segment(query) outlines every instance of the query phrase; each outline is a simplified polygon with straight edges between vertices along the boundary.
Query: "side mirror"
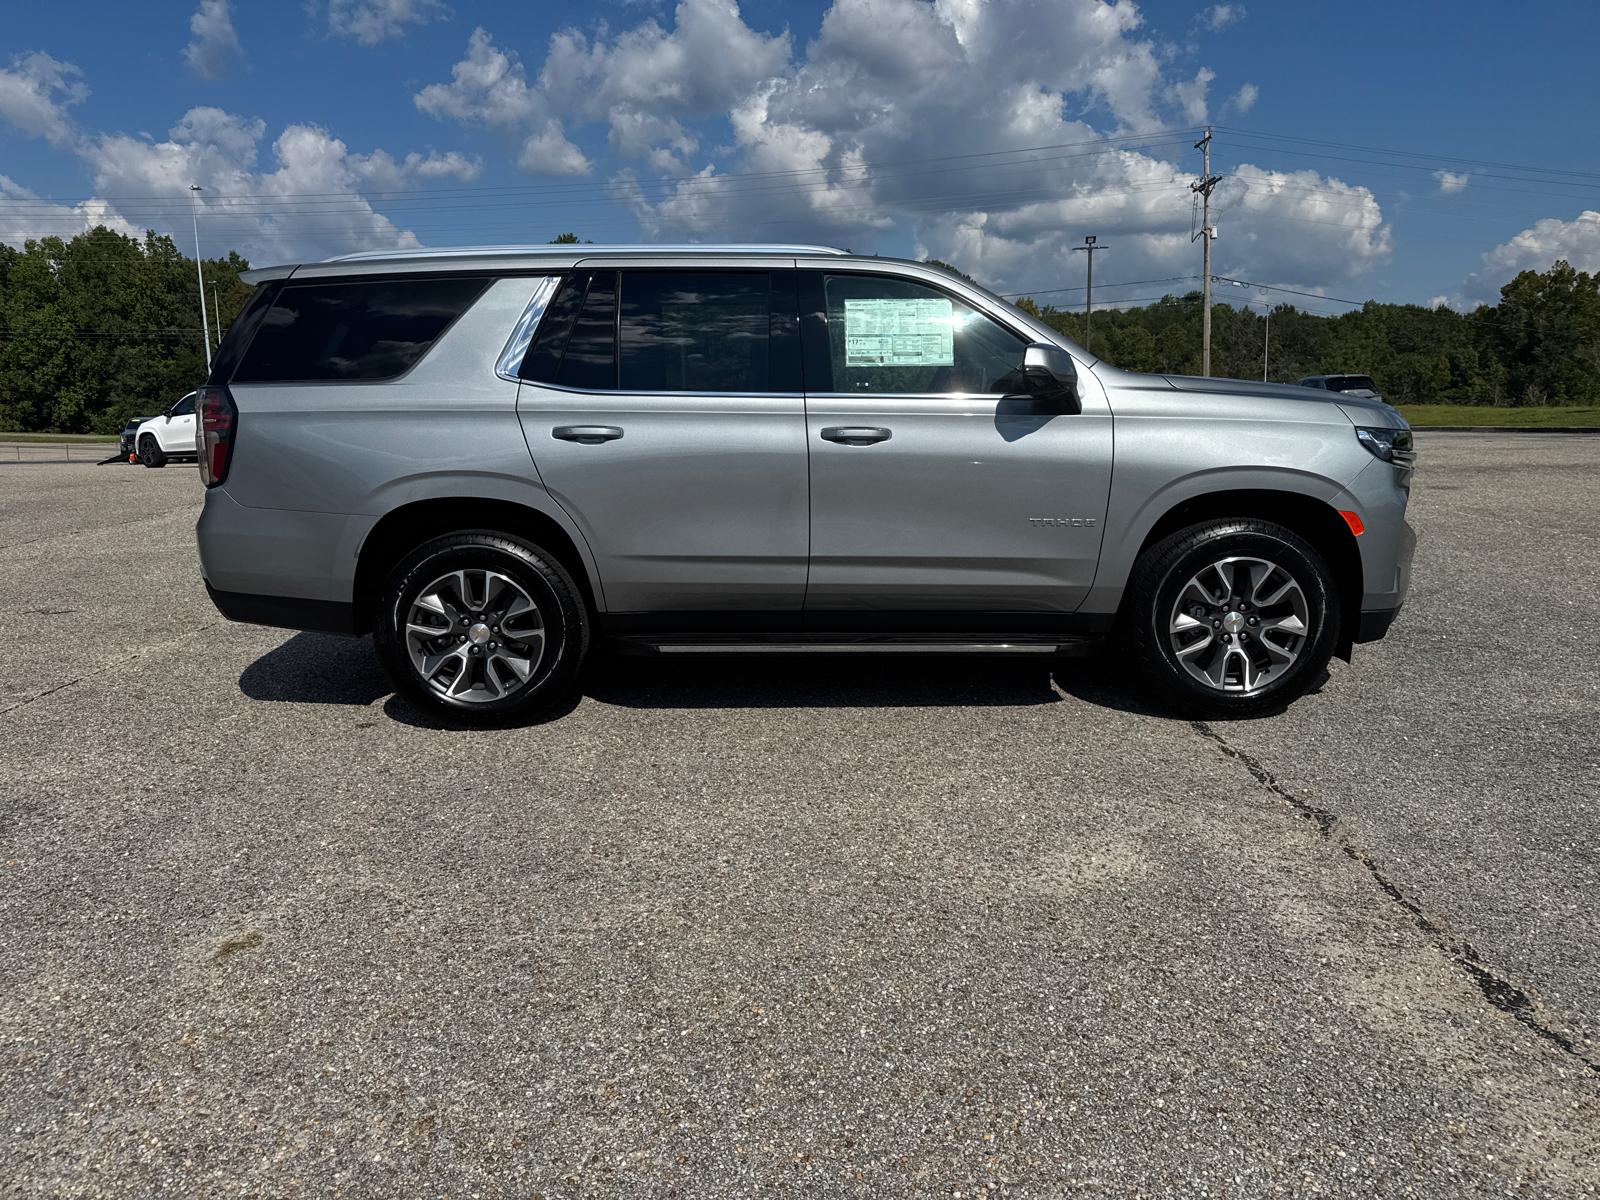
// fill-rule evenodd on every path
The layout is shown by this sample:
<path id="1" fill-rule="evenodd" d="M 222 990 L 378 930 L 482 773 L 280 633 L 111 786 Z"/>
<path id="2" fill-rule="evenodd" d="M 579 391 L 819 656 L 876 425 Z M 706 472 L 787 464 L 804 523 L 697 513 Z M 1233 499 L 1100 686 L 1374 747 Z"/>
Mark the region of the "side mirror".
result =
<path id="1" fill-rule="evenodd" d="M 1059 347 L 1048 343 L 1033 343 L 1026 346 L 1023 367 L 1023 381 L 1028 395 L 1039 400 L 1059 404 L 1061 412 L 1077 413 L 1081 411 L 1076 366 L 1072 356 Z"/>

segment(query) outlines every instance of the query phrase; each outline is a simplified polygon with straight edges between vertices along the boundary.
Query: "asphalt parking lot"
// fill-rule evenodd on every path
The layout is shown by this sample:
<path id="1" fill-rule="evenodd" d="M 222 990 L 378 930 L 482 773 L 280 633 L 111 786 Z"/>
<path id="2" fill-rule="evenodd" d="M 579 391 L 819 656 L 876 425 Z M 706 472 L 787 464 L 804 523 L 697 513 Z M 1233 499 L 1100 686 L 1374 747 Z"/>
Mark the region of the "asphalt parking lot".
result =
<path id="1" fill-rule="evenodd" d="M 1201 726 L 1146 703 L 1112 659 L 1063 665 L 606 664 L 559 719 L 521 730 L 471 734 L 435 729 L 389 695 L 365 642 L 224 623 L 203 595 L 191 533 L 201 494 L 194 470 L 0 461 L 0 920 L 0 1194 L 23 1196 L 540 1196 L 1593 1195 L 1600 1191 L 1600 436 L 1424 434 L 1412 517 L 1421 538 L 1413 597 L 1393 630 L 1281 717 Z"/>

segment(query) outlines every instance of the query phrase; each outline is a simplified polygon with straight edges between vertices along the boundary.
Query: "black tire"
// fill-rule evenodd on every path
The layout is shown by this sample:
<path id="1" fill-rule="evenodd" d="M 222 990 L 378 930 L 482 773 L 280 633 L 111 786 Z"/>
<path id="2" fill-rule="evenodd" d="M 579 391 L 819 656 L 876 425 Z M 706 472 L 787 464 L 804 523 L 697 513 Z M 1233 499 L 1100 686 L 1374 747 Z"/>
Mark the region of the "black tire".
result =
<path id="1" fill-rule="evenodd" d="M 1341 630 L 1338 586 L 1328 566 L 1312 546 L 1290 530 L 1262 519 L 1213 520 L 1179 531 L 1146 550 L 1134 565 L 1123 621 L 1123 636 L 1145 680 L 1161 697 L 1188 714 L 1214 718 L 1253 717 L 1279 711 L 1322 679 Z M 1249 599 L 1268 599 L 1287 577 L 1295 586 L 1278 605 L 1251 604 Z M 1210 592 L 1232 592 L 1222 604 L 1204 605 L 1201 599 Z M 1208 682 L 1196 677 L 1209 671 L 1222 678 Z M 1266 574 L 1260 563 L 1277 567 L 1279 574 Z"/>
<path id="2" fill-rule="evenodd" d="M 496 531 L 461 531 L 436 538 L 415 549 L 393 569 L 382 589 L 373 623 L 373 641 L 385 674 L 398 693 L 420 711 L 454 727 L 495 727 L 534 721 L 570 695 L 589 648 L 591 622 L 577 586 L 555 558 L 530 542 Z M 496 585 L 506 597 L 518 589 L 537 609 L 535 617 L 514 615 L 490 589 Z M 439 623 L 441 638 L 415 637 L 407 631 L 413 617 Z M 430 589 L 455 572 L 466 572 L 466 587 L 476 593 L 462 598 L 458 586 Z M 539 639 L 536 659 L 532 635 L 523 640 L 511 621 L 537 622 Z M 425 595 L 440 604 L 442 616 L 415 607 Z M 424 676 L 420 664 L 440 659 L 431 683 Z M 524 683 L 507 663 L 531 664 Z M 484 571 L 510 582 L 491 585 Z M 468 636 L 501 638 L 473 645 Z"/>
<path id="3" fill-rule="evenodd" d="M 148 468 L 162 468 L 167 464 L 168 458 L 153 435 L 145 434 L 139 441 L 139 457 L 144 466 Z"/>

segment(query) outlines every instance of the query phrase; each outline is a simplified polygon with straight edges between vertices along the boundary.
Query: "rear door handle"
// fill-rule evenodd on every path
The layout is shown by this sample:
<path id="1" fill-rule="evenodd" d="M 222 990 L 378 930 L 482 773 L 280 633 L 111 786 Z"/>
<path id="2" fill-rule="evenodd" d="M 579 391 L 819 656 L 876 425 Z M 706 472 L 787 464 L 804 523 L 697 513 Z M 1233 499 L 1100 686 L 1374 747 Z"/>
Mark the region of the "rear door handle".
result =
<path id="1" fill-rule="evenodd" d="M 889 440 L 892 434 L 890 429 L 881 427 L 828 427 L 821 430 L 821 439 L 844 444 L 867 444 Z"/>
<path id="2" fill-rule="evenodd" d="M 552 436 L 557 439 L 572 441 L 588 444 L 595 444 L 621 438 L 624 433 L 622 427 L 595 425 L 556 426 L 552 430 Z"/>

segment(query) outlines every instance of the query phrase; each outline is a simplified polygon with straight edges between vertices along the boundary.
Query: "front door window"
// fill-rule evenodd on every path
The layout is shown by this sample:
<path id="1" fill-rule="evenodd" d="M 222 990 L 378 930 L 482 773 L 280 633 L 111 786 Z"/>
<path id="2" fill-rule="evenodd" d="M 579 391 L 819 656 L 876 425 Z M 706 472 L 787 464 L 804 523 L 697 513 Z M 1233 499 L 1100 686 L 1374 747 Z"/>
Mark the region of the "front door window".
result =
<path id="1" fill-rule="evenodd" d="M 979 312 L 937 290 L 909 281 L 862 275 L 831 275 L 824 280 L 831 386 L 823 390 L 854 394 L 973 394 L 1021 392 L 1020 372 L 1027 342 Z"/>

